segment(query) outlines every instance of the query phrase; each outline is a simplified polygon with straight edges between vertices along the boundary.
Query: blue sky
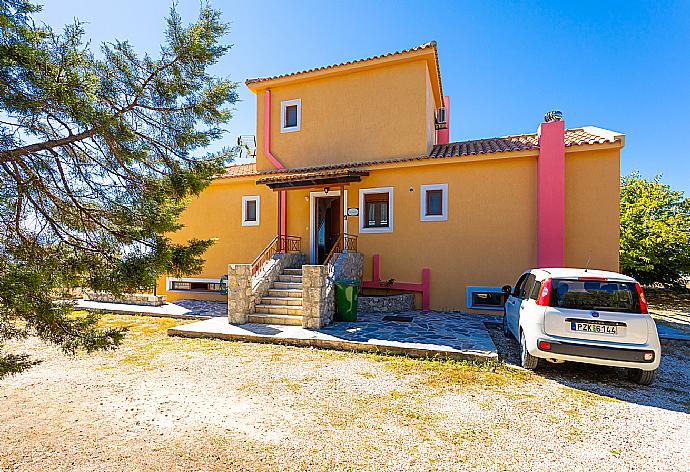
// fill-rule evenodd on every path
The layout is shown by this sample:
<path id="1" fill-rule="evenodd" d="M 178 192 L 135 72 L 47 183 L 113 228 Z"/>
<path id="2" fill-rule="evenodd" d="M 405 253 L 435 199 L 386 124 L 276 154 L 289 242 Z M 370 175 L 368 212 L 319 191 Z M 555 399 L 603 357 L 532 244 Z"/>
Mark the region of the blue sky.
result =
<path id="1" fill-rule="evenodd" d="M 665 182 L 690 195 L 690 147 L 683 144 L 690 127 L 690 1 L 613 2 L 599 1 L 555 2 L 420 2 L 226 1 L 212 1 L 232 27 L 226 42 L 235 45 L 213 72 L 243 83 L 246 78 L 290 72 L 412 47 L 435 39 L 438 43 L 444 92 L 451 96 L 451 141 L 534 132 L 546 111 L 557 108 L 563 111 L 567 127 L 593 125 L 625 133 L 627 137 L 622 156 L 622 173 L 638 169 L 648 178 L 663 172 Z M 76 18 L 86 22 L 87 35 L 94 45 L 117 38 L 129 40 L 138 50 L 155 53 L 163 37 L 164 19 L 172 2 L 168 0 L 46 0 L 39 19 L 56 28 Z M 255 134 L 255 104 L 253 94 L 241 83 L 239 101 L 223 144 L 231 145 L 239 134 Z M 199 0 L 179 0 L 178 11 L 190 22 L 198 12 Z"/>

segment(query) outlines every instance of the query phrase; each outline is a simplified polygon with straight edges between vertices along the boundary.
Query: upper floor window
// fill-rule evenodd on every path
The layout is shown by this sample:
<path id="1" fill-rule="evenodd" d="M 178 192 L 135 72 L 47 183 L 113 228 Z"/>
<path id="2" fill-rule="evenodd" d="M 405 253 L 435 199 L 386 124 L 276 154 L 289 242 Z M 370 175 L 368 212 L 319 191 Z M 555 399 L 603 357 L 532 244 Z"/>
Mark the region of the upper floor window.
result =
<path id="1" fill-rule="evenodd" d="M 393 187 L 386 187 L 382 188 L 360 189 L 360 207 L 359 211 L 360 229 L 360 233 L 372 233 L 391 232 L 393 229 Z"/>
<path id="2" fill-rule="evenodd" d="M 242 226 L 258 226 L 260 217 L 260 196 L 242 196 Z"/>
<path id="3" fill-rule="evenodd" d="M 420 189 L 420 217 L 421 221 L 444 221 L 448 219 L 448 184 L 433 184 L 431 185 L 422 185 Z"/>
<path id="4" fill-rule="evenodd" d="M 281 132 L 286 132 L 297 131 L 300 129 L 301 121 L 301 99 L 294 99 L 294 100 L 281 101 Z"/>

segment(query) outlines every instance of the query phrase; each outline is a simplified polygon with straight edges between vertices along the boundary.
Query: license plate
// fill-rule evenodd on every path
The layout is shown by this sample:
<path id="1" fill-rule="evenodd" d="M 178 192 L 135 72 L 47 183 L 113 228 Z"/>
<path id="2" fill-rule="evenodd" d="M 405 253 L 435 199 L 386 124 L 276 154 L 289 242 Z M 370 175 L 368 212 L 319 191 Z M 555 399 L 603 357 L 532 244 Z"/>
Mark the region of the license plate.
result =
<path id="1" fill-rule="evenodd" d="M 571 330 L 573 331 L 593 333 L 597 334 L 614 335 L 618 335 L 618 326 L 598 323 L 578 322 L 571 322 Z"/>

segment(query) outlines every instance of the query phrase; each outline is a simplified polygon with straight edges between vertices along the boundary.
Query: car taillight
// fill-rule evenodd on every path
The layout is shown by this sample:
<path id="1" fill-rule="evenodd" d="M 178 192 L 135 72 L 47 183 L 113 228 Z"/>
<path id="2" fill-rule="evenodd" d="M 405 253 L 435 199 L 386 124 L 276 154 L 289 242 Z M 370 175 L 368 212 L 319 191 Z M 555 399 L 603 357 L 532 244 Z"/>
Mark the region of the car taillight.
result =
<path id="1" fill-rule="evenodd" d="M 538 346 L 540 350 L 549 351 L 551 348 L 551 344 L 547 341 L 542 341 L 544 340 L 540 341 L 539 340 Z"/>
<path id="2" fill-rule="evenodd" d="M 652 351 L 648 351 L 644 353 L 644 361 L 653 361 L 654 359 L 654 352 Z"/>
<path id="3" fill-rule="evenodd" d="M 647 301 L 641 286 L 639 283 L 636 283 L 636 288 L 638 296 L 641 314 L 647 314 L 648 312 L 648 306 Z"/>
<path id="4" fill-rule="evenodd" d="M 549 306 L 550 302 L 550 296 L 552 285 L 552 278 L 548 278 L 542 281 L 540 290 L 538 298 L 535 304 L 542 306 Z"/>
<path id="5" fill-rule="evenodd" d="M 604 277 L 585 276 L 583 277 L 578 277 L 578 279 L 576 280 L 583 281 L 608 281 L 608 278 Z"/>

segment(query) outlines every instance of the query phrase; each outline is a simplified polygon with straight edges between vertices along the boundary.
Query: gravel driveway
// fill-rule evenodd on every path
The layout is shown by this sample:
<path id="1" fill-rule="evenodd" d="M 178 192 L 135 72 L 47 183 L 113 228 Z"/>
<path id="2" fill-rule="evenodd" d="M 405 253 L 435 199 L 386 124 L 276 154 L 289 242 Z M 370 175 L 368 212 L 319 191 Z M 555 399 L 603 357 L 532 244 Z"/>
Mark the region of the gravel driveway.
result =
<path id="1" fill-rule="evenodd" d="M 22 374 L 0 381 L 0 468 L 4 470 L 379 470 L 690 470 L 690 351 L 665 352 L 660 374 L 654 386 L 642 388 L 628 383 L 618 369 L 550 366 L 537 375 L 501 365 L 479 367 L 466 364 L 269 345 L 166 337 L 165 330 L 180 320 L 107 315 L 103 323 L 132 327 L 123 346 L 118 351 L 70 358 L 34 340 L 15 347 L 46 359 L 44 363 Z M 510 362 L 517 347 L 492 330 L 502 356 Z"/>

